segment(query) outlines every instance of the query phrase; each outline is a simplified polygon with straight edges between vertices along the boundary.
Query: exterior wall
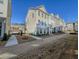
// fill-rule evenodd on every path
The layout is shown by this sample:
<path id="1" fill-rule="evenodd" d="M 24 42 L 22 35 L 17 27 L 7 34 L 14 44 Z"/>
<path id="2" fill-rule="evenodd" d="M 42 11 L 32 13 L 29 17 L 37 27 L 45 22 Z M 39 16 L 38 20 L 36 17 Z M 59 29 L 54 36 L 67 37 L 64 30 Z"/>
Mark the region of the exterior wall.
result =
<path id="1" fill-rule="evenodd" d="M 68 23 L 66 24 L 66 28 L 65 28 L 68 34 L 69 33 L 77 33 L 78 31 L 78 22 L 74 22 L 76 23 Z"/>
<path id="2" fill-rule="evenodd" d="M 26 32 L 29 33 L 36 35 L 49 34 L 51 34 L 53 32 L 58 32 L 59 30 L 62 31 L 62 30 L 64 26 L 63 27 L 64 23 L 65 22 L 60 21 L 63 20 L 58 17 L 59 16 L 48 14 L 50 13 L 47 13 L 44 7 L 45 6 L 41 6 L 41 7 L 34 9 L 36 8 L 33 8 L 29 9 L 26 19 Z M 60 30 L 60 28 L 61 28 L 61 29 Z"/>
<path id="3" fill-rule="evenodd" d="M 11 29 L 10 33 L 12 34 L 13 33 L 19 33 L 19 27 L 14 25 L 11 25 Z"/>
<path id="4" fill-rule="evenodd" d="M 78 22 L 75 22 L 75 31 L 79 32 L 78 31 Z"/>
<path id="5" fill-rule="evenodd" d="M 69 24 L 67 24 L 67 30 L 69 31 L 73 30 L 73 24 L 71 23 Z"/>
<path id="6" fill-rule="evenodd" d="M 48 25 L 49 21 L 49 17 L 47 20 L 47 18 L 49 15 L 43 11 L 42 12 L 39 8 L 38 10 L 29 10 L 27 17 L 27 24 L 26 25 L 28 34 L 29 33 L 34 33 L 38 31 L 40 31 L 39 33 L 39 35 L 41 31 L 43 35 L 46 30 L 44 29 L 46 29 L 46 25 Z M 33 16 L 31 14 L 33 13 L 35 15 L 33 19 L 31 16 Z M 48 22 L 48 23 L 47 24 L 47 22 Z M 31 29 L 32 29 L 32 30 L 31 31 Z"/>
<path id="7" fill-rule="evenodd" d="M 39 31 L 38 35 L 39 34 L 47 34 L 48 29 L 47 29 L 49 26 L 49 14 L 45 13 L 44 11 L 38 10 L 37 9 L 37 14 L 36 18 L 37 22 L 37 29 L 38 27 L 37 33 Z"/>
<path id="8" fill-rule="evenodd" d="M 65 31 L 64 26 L 65 28 L 65 23 L 61 18 L 60 20 L 60 31 L 64 32 Z"/>
<path id="9" fill-rule="evenodd" d="M 0 37 L 3 37 L 4 33 L 5 33 L 9 34 L 10 28 L 10 23 L 11 11 L 11 0 L 0 0 L 0 21 L 2 21 L 2 27 L 0 28 L 2 28 L 1 32 L 1 36 Z"/>
<path id="10" fill-rule="evenodd" d="M 58 15 L 52 15 L 53 26 L 54 28 L 54 32 L 59 32 L 59 31 L 63 32 L 64 30 L 65 23 L 64 22 Z"/>
<path id="11" fill-rule="evenodd" d="M 7 17 L 8 5 L 8 1 L 10 0 L 0 0 L 0 17 Z"/>
<path id="12" fill-rule="evenodd" d="M 13 24 L 12 26 L 11 24 L 11 28 L 10 32 L 11 34 L 14 33 L 20 33 L 21 30 L 24 34 L 25 32 L 25 26 L 20 24 Z"/>
<path id="13" fill-rule="evenodd" d="M 8 0 L 8 5 L 7 12 L 7 16 L 5 21 L 5 25 L 6 29 L 5 27 L 5 33 L 10 34 L 11 21 L 11 0 Z"/>
<path id="14" fill-rule="evenodd" d="M 29 34 L 34 33 L 36 25 L 36 10 L 29 10 L 26 18 L 27 22 L 26 23 L 26 31 L 27 29 L 26 33 L 31 33 Z"/>

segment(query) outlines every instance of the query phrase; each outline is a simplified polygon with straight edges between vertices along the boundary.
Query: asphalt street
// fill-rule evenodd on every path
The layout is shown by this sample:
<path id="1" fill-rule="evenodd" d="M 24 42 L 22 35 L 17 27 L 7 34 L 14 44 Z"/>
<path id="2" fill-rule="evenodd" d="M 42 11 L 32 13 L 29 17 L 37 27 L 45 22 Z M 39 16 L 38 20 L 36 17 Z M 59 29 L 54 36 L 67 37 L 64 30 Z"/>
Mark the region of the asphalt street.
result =
<path id="1" fill-rule="evenodd" d="M 32 41 L 33 42 L 29 42 L 17 45 L 9 47 L 3 48 L 0 49 L 0 58 L 5 59 L 12 59 L 10 58 L 15 59 L 50 59 L 52 58 L 48 55 L 51 54 L 46 51 L 52 52 L 53 48 L 54 49 L 53 56 L 54 59 L 60 58 L 59 57 L 61 54 L 63 50 L 64 52 L 64 47 L 66 43 L 64 39 L 68 37 L 70 35 L 68 34 L 60 34 L 62 35 L 57 35 L 48 37 L 44 39 Z M 48 56 L 49 57 L 44 57 L 44 56 Z M 44 55 L 43 56 L 43 57 L 40 56 Z M 45 51 L 40 51 L 43 50 Z M 51 55 L 52 57 L 52 54 Z"/>

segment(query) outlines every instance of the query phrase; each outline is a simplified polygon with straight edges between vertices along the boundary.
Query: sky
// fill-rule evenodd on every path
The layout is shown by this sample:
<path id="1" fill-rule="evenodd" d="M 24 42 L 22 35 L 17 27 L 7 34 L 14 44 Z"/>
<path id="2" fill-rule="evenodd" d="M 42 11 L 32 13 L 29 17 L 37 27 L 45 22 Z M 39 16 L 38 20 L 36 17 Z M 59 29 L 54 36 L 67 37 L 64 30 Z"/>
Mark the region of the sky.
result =
<path id="1" fill-rule="evenodd" d="M 27 15 L 28 9 L 31 7 L 36 7 L 42 5 L 44 5 L 46 9 L 47 12 L 51 14 L 52 13 L 57 14 L 66 22 L 73 22 L 77 21 L 78 17 L 78 1 L 76 0 L 12 0 L 12 10 L 11 23 L 24 23 L 25 21 L 25 19 Z"/>

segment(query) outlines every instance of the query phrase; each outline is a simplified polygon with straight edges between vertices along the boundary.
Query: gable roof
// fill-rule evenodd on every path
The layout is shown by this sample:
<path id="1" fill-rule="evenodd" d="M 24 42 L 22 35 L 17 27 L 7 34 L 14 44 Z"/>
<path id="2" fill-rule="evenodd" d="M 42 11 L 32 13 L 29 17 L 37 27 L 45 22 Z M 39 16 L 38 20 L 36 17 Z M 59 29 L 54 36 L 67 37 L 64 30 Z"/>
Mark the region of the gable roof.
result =
<path id="1" fill-rule="evenodd" d="M 45 9 L 44 5 L 41 5 L 37 7 L 39 9 L 47 13 L 46 9 Z"/>

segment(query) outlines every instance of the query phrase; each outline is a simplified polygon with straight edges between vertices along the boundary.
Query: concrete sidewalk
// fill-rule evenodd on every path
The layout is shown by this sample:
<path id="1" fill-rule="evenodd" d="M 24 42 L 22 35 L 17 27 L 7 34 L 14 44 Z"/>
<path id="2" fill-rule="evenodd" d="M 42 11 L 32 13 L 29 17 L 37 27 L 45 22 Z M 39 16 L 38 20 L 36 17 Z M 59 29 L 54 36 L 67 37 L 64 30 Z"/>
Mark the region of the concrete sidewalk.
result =
<path id="1" fill-rule="evenodd" d="M 13 35 L 12 35 L 5 45 L 5 47 L 16 45 L 18 44 L 18 42 L 15 36 Z"/>

